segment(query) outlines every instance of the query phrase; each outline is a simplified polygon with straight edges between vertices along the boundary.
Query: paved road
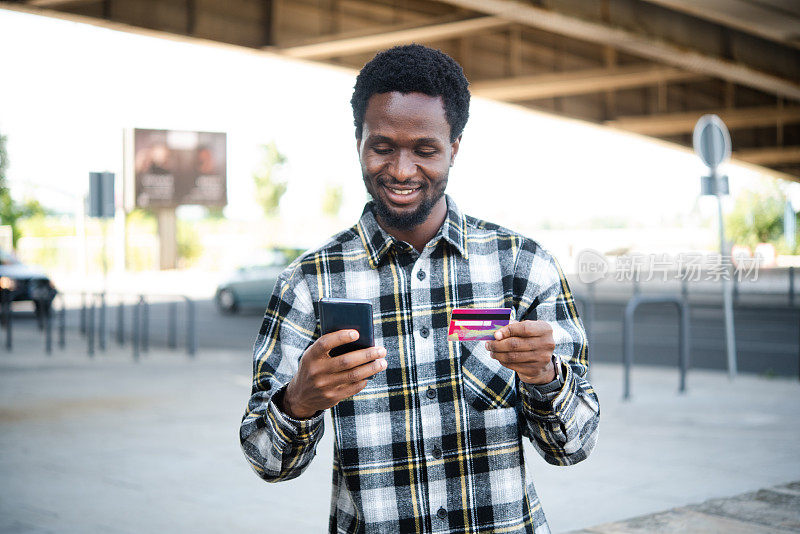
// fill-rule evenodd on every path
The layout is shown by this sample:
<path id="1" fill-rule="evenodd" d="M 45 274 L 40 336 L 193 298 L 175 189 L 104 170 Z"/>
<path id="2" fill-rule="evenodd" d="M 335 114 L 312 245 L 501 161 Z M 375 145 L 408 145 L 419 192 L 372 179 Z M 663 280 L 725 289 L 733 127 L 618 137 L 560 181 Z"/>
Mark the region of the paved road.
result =
<path id="1" fill-rule="evenodd" d="M 795 377 L 800 376 L 800 307 L 789 308 L 785 303 L 774 300 L 751 301 L 735 306 L 735 319 L 739 370 L 746 372 Z M 635 325 L 635 360 L 637 364 L 656 365 L 677 365 L 678 349 L 678 315 L 673 305 L 643 305 L 637 313 Z M 249 354 L 261 322 L 262 309 L 247 309 L 235 315 L 220 315 L 210 300 L 200 300 L 196 302 L 198 346 L 205 348 L 234 350 Z M 727 361 L 724 342 L 725 336 L 722 309 L 719 303 L 700 298 L 692 300 L 690 346 L 692 367 L 699 369 L 726 369 Z M 594 362 L 622 362 L 622 334 L 625 300 L 616 296 L 601 296 L 595 304 L 593 319 L 589 325 L 591 332 L 590 359 Z M 153 303 L 150 308 L 150 325 L 151 343 L 155 346 L 166 346 L 168 305 L 164 303 Z M 184 303 L 178 305 L 178 343 L 183 345 L 185 322 Z M 79 310 L 68 310 L 67 323 L 69 328 L 78 329 Z M 116 330 L 116 310 L 111 306 L 108 313 L 109 328 Z M 130 335 L 131 307 L 125 308 L 126 336 Z"/>
<path id="2" fill-rule="evenodd" d="M 671 534 L 677 532 L 690 532 L 740 534 L 787 534 L 800 532 L 800 482 L 796 481 L 791 483 L 721 499 L 711 499 L 705 502 L 629 519 L 624 521 L 614 522 L 576 531 L 570 534 Z"/>
<path id="3" fill-rule="evenodd" d="M 238 427 L 249 393 L 251 378 L 249 352 L 201 350 L 193 360 L 182 353 L 155 349 L 134 363 L 128 350 L 113 350 L 89 360 L 82 350 L 55 351 L 52 356 L 42 355 L 40 339 L 29 322 L 20 322 L 15 351 L 0 351 L 0 533 L 91 532 L 127 533 L 177 531 L 204 533 L 229 532 L 281 532 L 316 533 L 325 531 L 329 505 L 332 456 L 331 421 L 309 469 L 298 479 L 278 484 L 265 484 L 248 468 L 238 445 Z M 741 375 L 732 385 L 721 372 L 695 371 L 690 377 L 688 394 L 677 395 L 673 370 L 642 366 L 633 372 L 633 402 L 622 403 L 619 365 L 598 363 L 591 376 L 602 406 L 599 444 L 586 462 L 567 468 L 547 465 L 528 444 L 525 448 L 528 471 L 535 483 L 554 532 L 581 529 L 800 480 L 798 409 L 800 405 L 800 387 L 795 380 Z M 83 341 L 72 333 L 67 346 L 78 347 Z"/>

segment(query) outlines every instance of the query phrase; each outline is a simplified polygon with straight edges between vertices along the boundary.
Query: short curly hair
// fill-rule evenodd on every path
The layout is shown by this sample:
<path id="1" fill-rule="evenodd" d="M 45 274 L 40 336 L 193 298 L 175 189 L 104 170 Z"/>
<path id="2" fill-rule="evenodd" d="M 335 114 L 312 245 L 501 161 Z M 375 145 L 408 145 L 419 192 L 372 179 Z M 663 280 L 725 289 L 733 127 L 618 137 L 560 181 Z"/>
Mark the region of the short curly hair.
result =
<path id="1" fill-rule="evenodd" d="M 463 131 L 468 119 L 470 96 L 467 80 L 460 65 L 448 55 L 438 50 L 417 44 L 395 46 L 379 53 L 363 67 L 357 77 L 351 101 L 353 112 L 356 138 L 361 139 L 363 131 L 363 123 L 368 100 L 375 94 L 397 91 L 403 93 L 417 92 L 432 96 L 441 96 L 444 103 L 445 115 L 450 127 L 450 141 L 454 142 Z"/>

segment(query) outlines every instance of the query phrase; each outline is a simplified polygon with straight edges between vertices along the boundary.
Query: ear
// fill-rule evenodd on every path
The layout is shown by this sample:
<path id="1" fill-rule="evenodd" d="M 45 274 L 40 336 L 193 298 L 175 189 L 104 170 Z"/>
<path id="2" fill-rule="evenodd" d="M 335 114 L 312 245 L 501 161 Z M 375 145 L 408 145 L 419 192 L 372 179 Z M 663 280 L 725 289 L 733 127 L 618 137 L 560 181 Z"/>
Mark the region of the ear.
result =
<path id="1" fill-rule="evenodd" d="M 459 148 L 461 139 L 462 139 L 462 135 L 459 135 L 456 139 L 451 145 L 451 153 L 450 164 L 448 164 L 452 167 Z"/>

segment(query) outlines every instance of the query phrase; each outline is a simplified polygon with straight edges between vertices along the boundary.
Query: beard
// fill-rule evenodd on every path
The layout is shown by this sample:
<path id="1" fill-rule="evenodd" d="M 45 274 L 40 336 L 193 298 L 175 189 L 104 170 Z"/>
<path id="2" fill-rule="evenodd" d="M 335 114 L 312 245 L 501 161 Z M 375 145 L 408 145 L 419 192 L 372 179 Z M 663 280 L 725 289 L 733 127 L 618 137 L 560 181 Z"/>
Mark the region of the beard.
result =
<path id="1" fill-rule="evenodd" d="M 392 228 L 403 231 L 408 231 L 413 229 L 426 221 L 435 206 L 444 195 L 448 179 L 446 175 L 444 179 L 436 183 L 435 189 L 431 190 L 429 194 L 425 196 L 414 212 L 398 213 L 394 211 L 367 185 L 367 189 L 374 203 L 375 211 L 381 222 Z M 363 177 L 365 184 L 371 184 L 369 177 L 365 174 Z M 382 186 L 383 182 L 378 179 L 378 185 Z"/>

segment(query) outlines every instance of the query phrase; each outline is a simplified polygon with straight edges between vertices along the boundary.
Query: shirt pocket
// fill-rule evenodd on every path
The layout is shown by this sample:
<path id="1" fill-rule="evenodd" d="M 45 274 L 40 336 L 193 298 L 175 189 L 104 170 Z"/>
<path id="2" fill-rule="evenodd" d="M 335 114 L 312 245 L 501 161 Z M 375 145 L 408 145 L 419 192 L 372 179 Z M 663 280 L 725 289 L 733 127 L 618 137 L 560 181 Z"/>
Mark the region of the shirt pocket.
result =
<path id="1" fill-rule="evenodd" d="M 483 341 L 460 342 L 462 385 L 465 399 L 477 410 L 482 411 L 492 409 L 513 407 L 516 403 L 516 377 L 514 371 L 503 366 L 496 360 L 491 357 L 486 349 Z"/>

